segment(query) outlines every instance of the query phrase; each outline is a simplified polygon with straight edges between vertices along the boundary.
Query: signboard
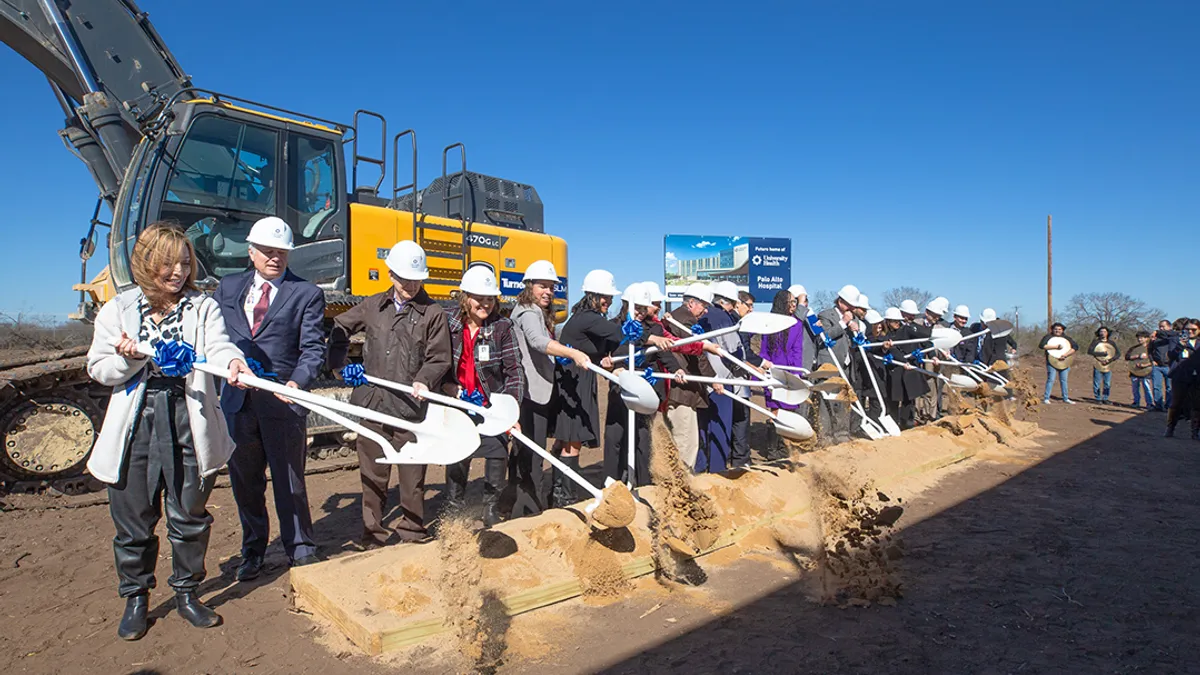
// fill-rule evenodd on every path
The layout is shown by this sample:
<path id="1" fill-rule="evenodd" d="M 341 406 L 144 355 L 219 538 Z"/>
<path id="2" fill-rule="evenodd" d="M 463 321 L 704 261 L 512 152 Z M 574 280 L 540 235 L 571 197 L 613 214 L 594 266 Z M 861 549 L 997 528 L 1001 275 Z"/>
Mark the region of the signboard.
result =
<path id="1" fill-rule="evenodd" d="M 680 301 L 687 285 L 694 282 L 709 283 L 717 281 L 731 281 L 741 290 L 748 290 L 759 303 L 770 303 L 775 293 L 790 286 L 791 276 L 790 264 L 791 242 L 788 238 L 729 237 L 692 235 L 666 235 L 664 239 L 666 295 L 670 301 Z"/>

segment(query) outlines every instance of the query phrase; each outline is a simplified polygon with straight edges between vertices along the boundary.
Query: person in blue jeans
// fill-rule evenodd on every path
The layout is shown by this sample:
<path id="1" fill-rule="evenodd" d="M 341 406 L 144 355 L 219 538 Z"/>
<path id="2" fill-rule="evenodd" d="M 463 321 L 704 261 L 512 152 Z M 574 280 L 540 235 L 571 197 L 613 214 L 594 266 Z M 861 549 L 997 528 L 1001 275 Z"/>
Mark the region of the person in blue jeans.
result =
<path id="1" fill-rule="evenodd" d="M 1094 399 L 1100 403 L 1109 403 L 1112 376 L 1111 367 L 1120 355 L 1120 351 L 1110 338 L 1110 331 L 1106 326 L 1100 326 L 1095 333 L 1095 338 L 1088 347 L 1087 354 L 1094 357 L 1096 361 L 1093 371 L 1093 385 Z"/>
<path id="2" fill-rule="evenodd" d="M 1065 327 L 1061 322 L 1052 324 L 1050 332 L 1041 339 L 1038 347 L 1046 353 L 1047 378 L 1043 400 L 1043 404 L 1049 404 L 1052 389 L 1056 379 L 1060 381 L 1060 389 L 1063 402 L 1069 404 L 1075 404 L 1069 399 L 1068 380 L 1070 369 L 1070 360 L 1078 350 L 1077 342 L 1065 335 Z M 1050 341 L 1054 338 L 1060 338 L 1066 341 L 1068 349 L 1055 358 L 1058 364 L 1051 360 L 1050 349 L 1056 345 Z M 1066 363 L 1065 368 L 1060 365 Z"/>
<path id="3" fill-rule="evenodd" d="M 1126 352 L 1125 358 L 1130 368 L 1130 378 L 1132 390 L 1133 408 L 1140 407 L 1143 393 L 1145 400 L 1145 406 L 1147 410 L 1154 408 L 1153 393 L 1150 374 L 1151 375 L 1153 364 L 1149 354 L 1149 349 L 1151 334 L 1146 331 L 1137 331 L 1136 336 L 1138 342 Z"/>
<path id="4" fill-rule="evenodd" d="M 1163 318 L 1159 323 L 1158 330 L 1152 333 L 1149 347 L 1151 360 L 1153 365 L 1151 373 L 1154 410 L 1165 411 L 1170 407 L 1172 400 L 1172 384 L 1169 376 L 1171 363 L 1170 354 L 1180 339 L 1180 332 L 1173 329 L 1171 322 Z"/>

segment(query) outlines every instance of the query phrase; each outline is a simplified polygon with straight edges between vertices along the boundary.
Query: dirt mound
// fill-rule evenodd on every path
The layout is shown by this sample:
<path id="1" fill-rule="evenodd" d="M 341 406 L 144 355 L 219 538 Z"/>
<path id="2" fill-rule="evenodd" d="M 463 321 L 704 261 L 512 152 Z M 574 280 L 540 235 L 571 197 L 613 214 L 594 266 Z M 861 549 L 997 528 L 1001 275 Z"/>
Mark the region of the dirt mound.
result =
<path id="1" fill-rule="evenodd" d="M 815 468 L 811 473 L 811 490 L 814 509 L 819 519 L 823 550 L 819 552 L 817 562 L 822 578 L 823 602 L 844 606 L 865 606 L 872 603 L 891 604 L 901 596 L 901 584 L 893 562 L 903 557 L 903 544 L 892 532 L 904 508 L 866 483 L 853 487 L 844 479 L 832 473 Z"/>
<path id="2" fill-rule="evenodd" d="M 603 497 L 599 505 L 592 513 L 593 520 L 600 525 L 607 528 L 623 528 L 632 523 L 636 513 L 636 504 L 633 496 L 625 484 L 618 481 L 607 487 L 603 491 Z"/>
<path id="3" fill-rule="evenodd" d="M 581 585 L 583 599 L 619 598 L 632 588 L 631 582 L 624 576 L 619 557 L 613 550 L 606 545 L 603 532 L 593 532 L 589 537 L 578 542 L 569 549 L 567 556 L 574 568 Z"/>

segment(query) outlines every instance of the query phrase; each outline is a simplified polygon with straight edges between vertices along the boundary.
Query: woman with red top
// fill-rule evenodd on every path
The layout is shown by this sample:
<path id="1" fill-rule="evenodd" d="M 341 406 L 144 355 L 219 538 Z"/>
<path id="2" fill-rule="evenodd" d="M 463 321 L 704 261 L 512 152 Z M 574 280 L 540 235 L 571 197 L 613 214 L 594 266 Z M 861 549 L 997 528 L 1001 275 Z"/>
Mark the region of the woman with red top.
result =
<path id="1" fill-rule="evenodd" d="M 525 389 L 525 376 L 521 364 L 521 353 L 513 323 L 498 312 L 498 287 L 495 275 L 487 266 L 470 267 L 461 278 L 458 310 L 449 317 L 452 346 L 452 361 L 461 399 L 488 406 L 491 395 L 506 394 L 521 402 Z M 447 467 L 448 500 L 460 504 L 464 502 L 471 459 L 485 458 L 484 512 L 483 521 L 486 527 L 501 521 L 499 502 L 507 467 L 508 451 L 508 436 L 504 434 L 497 436 L 483 436 L 479 447 L 471 458 Z"/>

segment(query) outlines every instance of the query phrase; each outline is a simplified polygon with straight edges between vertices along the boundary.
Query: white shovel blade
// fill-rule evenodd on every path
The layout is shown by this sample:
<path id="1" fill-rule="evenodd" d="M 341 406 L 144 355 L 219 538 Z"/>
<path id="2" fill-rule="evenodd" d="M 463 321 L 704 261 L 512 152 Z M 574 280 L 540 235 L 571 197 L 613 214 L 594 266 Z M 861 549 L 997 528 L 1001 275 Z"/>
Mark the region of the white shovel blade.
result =
<path id="1" fill-rule="evenodd" d="M 948 381 L 950 385 L 955 387 L 973 389 L 978 385 L 977 381 L 967 375 L 959 373 L 956 373 L 949 376 Z"/>
<path id="2" fill-rule="evenodd" d="M 512 396 L 505 394 L 496 394 L 489 397 L 490 407 L 486 408 L 486 413 L 480 413 L 482 421 L 477 427 L 477 431 L 480 436 L 496 436 L 507 432 L 518 422 L 520 415 L 519 403 Z"/>
<path id="3" fill-rule="evenodd" d="M 770 389 L 772 399 L 778 402 L 790 405 L 799 405 L 809 400 L 811 390 L 807 387 L 800 389 L 788 389 L 780 387 L 774 387 Z"/>
<path id="4" fill-rule="evenodd" d="M 657 394 L 652 385 L 641 376 L 629 371 L 623 371 L 618 377 L 618 383 L 621 389 L 621 397 L 627 407 L 639 414 L 648 415 L 657 412 L 660 402 Z"/>
<path id="5" fill-rule="evenodd" d="M 855 408 L 855 412 L 859 414 L 860 424 L 860 429 L 872 440 L 879 440 L 885 438 L 886 434 L 869 418 L 862 412 Z"/>
<path id="6" fill-rule="evenodd" d="M 932 336 L 931 340 L 935 348 L 941 351 L 948 351 L 958 344 L 962 341 L 962 335 L 954 329 L 939 326 L 932 329 Z"/>
<path id="7" fill-rule="evenodd" d="M 459 462 L 471 456 L 480 445 L 480 438 L 476 426 L 467 414 L 461 410 L 438 405 L 429 404 L 425 419 L 413 430 L 416 440 L 399 447 L 397 456 L 381 459 L 379 463 L 398 464 L 434 464 L 447 465 Z"/>
<path id="8" fill-rule="evenodd" d="M 815 435 L 811 425 L 806 418 L 794 412 L 785 410 L 777 410 L 775 417 L 775 424 L 777 433 L 787 439 L 803 441 L 810 439 Z"/>
<path id="9" fill-rule="evenodd" d="M 794 390 L 807 390 L 810 384 L 794 373 L 777 367 L 772 367 L 768 373 L 771 377 L 781 383 L 782 388 Z"/>
<path id="10" fill-rule="evenodd" d="M 788 329 L 797 323 L 797 319 L 793 316 L 784 315 L 766 312 L 751 312 L 741 319 L 738 326 L 739 331 L 763 335 L 777 333 Z"/>
<path id="11" fill-rule="evenodd" d="M 901 436 L 901 431 L 898 425 L 893 418 L 886 414 L 882 414 L 879 419 L 879 423 L 888 434 L 892 436 Z"/>

